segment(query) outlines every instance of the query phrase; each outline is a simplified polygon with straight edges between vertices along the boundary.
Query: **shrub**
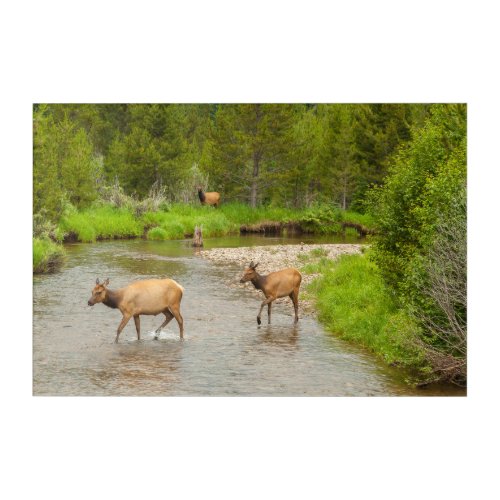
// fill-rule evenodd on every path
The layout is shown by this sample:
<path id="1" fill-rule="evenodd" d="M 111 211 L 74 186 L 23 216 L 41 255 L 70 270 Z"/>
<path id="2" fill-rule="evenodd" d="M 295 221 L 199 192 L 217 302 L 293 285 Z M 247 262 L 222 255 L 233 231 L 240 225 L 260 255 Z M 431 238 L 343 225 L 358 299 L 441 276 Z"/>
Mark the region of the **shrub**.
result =
<path id="1" fill-rule="evenodd" d="M 442 380 L 463 381 L 465 377 L 466 357 L 466 131 L 466 105 L 437 105 L 432 108 L 431 117 L 424 127 L 415 132 L 412 141 L 397 154 L 383 186 L 372 192 L 371 199 L 379 234 L 374 243 L 372 256 L 386 281 L 422 328 L 420 338 L 421 346 L 427 350 L 427 355 Z"/>
<path id="2" fill-rule="evenodd" d="M 47 212 L 43 207 L 38 213 L 34 214 L 33 219 L 33 237 L 39 239 L 49 239 L 56 240 L 57 238 L 56 230 L 57 228 L 55 224 L 48 219 Z"/>

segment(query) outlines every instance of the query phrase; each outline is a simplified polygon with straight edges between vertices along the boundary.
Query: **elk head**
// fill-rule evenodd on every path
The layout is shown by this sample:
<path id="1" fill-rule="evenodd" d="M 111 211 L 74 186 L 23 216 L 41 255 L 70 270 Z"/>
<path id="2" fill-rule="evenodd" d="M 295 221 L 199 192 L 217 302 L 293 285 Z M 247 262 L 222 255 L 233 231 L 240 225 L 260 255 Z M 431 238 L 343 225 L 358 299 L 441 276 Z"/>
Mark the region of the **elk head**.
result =
<path id="1" fill-rule="evenodd" d="M 241 279 L 240 278 L 240 283 L 244 283 L 253 279 L 257 277 L 256 267 L 258 266 L 258 263 L 254 264 L 253 260 L 249 265 L 244 271 L 244 273 Z"/>
<path id="2" fill-rule="evenodd" d="M 104 302 L 106 295 L 106 287 L 109 283 L 109 277 L 101 284 L 98 277 L 96 280 L 96 285 L 92 291 L 92 295 L 88 301 L 88 306 L 92 306 L 97 303 Z"/>

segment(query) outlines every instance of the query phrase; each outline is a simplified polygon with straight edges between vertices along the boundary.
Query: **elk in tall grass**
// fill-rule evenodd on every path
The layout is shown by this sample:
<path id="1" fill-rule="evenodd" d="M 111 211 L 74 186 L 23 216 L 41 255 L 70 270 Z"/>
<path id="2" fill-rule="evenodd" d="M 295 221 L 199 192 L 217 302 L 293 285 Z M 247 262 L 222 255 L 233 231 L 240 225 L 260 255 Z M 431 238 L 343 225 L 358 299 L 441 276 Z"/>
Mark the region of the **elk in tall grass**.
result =
<path id="1" fill-rule="evenodd" d="M 251 281 L 255 288 L 262 291 L 266 298 L 262 303 L 257 318 L 257 323 L 261 325 L 261 313 L 266 304 L 268 307 L 268 323 L 271 324 L 271 314 L 272 302 L 278 298 L 289 296 L 293 303 L 295 314 L 295 318 L 294 322 L 298 323 L 298 302 L 299 290 L 302 278 L 300 272 L 294 268 L 289 268 L 274 272 L 272 272 L 265 276 L 259 274 L 256 270 L 257 265 L 252 261 L 244 271 L 242 278 L 240 279 L 240 283 Z"/>
<path id="2" fill-rule="evenodd" d="M 117 343 L 121 332 L 131 318 L 134 317 L 138 340 L 140 340 L 140 315 L 156 315 L 162 313 L 166 316 L 165 320 L 155 332 L 155 339 L 157 339 L 161 330 L 175 317 L 179 327 L 181 340 L 183 336 L 183 320 L 180 309 L 184 288 L 172 279 L 153 279 L 138 281 L 127 286 L 114 291 L 107 288 L 109 278 L 101 284 L 97 277 L 96 284 L 88 301 L 89 307 L 101 302 L 111 308 L 118 308 L 123 316 L 117 330 L 115 341 Z"/>
<path id="3" fill-rule="evenodd" d="M 201 187 L 198 187 L 198 194 L 201 204 L 204 205 L 214 206 L 216 208 L 219 206 L 220 202 L 220 194 L 217 192 L 204 192 Z"/>

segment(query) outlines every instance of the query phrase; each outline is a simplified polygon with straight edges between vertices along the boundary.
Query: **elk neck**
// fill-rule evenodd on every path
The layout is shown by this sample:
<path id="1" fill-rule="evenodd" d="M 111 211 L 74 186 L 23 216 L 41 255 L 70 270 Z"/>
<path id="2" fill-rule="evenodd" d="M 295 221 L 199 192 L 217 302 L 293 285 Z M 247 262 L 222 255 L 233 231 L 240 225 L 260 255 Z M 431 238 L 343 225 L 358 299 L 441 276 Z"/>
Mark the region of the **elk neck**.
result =
<path id="1" fill-rule="evenodd" d="M 119 305 L 121 298 L 121 294 L 119 291 L 115 291 L 108 289 L 107 288 L 105 298 L 103 301 L 104 304 L 109 307 L 114 309 L 119 307 Z"/>
<path id="2" fill-rule="evenodd" d="M 255 288 L 258 289 L 263 290 L 263 288 L 265 285 L 267 276 L 265 276 L 261 275 L 256 272 L 255 273 L 256 275 L 251 281 Z"/>
<path id="3" fill-rule="evenodd" d="M 205 193 L 200 189 L 198 192 L 199 198 L 201 202 L 204 202 L 205 200 Z"/>

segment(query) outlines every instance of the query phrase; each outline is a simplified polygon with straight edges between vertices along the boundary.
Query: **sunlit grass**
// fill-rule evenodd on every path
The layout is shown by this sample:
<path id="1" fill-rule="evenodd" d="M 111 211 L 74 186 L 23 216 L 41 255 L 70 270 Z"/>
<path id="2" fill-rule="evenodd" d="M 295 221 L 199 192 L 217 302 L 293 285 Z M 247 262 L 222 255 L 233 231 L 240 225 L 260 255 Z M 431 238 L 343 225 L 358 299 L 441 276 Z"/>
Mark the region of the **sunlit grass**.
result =
<path id="1" fill-rule="evenodd" d="M 75 211 L 63 216 L 58 225 L 57 234 L 64 235 L 65 239 L 86 242 L 93 242 L 100 239 L 131 238 L 145 235 L 145 238 L 159 240 L 182 239 L 192 235 L 196 226 L 201 226 L 204 237 L 216 237 L 239 233 L 241 226 L 258 226 L 265 223 L 285 224 L 292 222 L 298 225 L 308 232 L 319 234 L 336 234 L 342 231 L 340 221 L 345 215 L 329 207 L 315 207 L 305 210 L 276 207 L 260 207 L 254 208 L 240 203 L 224 204 L 217 209 L 207 206 L 184 204 L 173 204 L 165 211 L 147 212 L 137 216 L 130 208 L 116 208 L 109 205 L 100 205 L 79 212 Z M 351 212 L 348 216 L 355 220 L 355 213 Z M 347 228 L 350 233 L 355 234 L 355 230 Z M 367 218 L 358 214 L 361 221 Z"/>
<path id="2" fill-rule="evenodd" d="M 418 332 L 414 322 L 397 304 L 393 296 L 382 280 L 375 265 L 364 255 L 347 255 L 334 262 L 323 257 L 316 261 L 310 261 L 302 270 L 307 273 L 320 273 L 320 277 L 313 281 L 308 290 L 315 299 L 320 319 L 330 331 L 344 339 L 363 345 L 375 353 L 387 363 L 425 371 L 424 355 L 414 341 Z"/>
<path id="3" fill-rule="evenodd" d="M 87 242 L 93 242 L 99 239 L 125 238 L 142 236 L 144 229 L 144 223 L 136 218 L 129 209 L 119 209 L 108 206 L 99 206 L 101 207 L 92 208 L 79 212 L 75 212 L 67 215 L 62 218 L 59 224 L 59 230 L 68 235 L 74 235 L 78 241 Z"/>
<path id="4" fill-rule="evenodd" d="M 64 248 L 48 239 L 33 238 L 33 273 L 46 273 L 53 272 L 60 268 L 64 261 L 65 255 Z"/>

